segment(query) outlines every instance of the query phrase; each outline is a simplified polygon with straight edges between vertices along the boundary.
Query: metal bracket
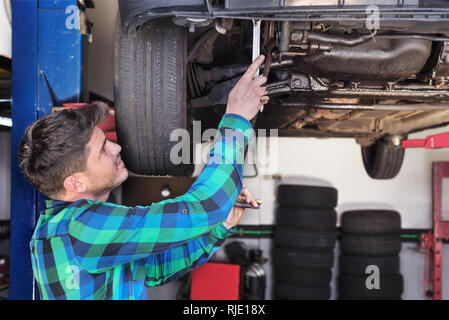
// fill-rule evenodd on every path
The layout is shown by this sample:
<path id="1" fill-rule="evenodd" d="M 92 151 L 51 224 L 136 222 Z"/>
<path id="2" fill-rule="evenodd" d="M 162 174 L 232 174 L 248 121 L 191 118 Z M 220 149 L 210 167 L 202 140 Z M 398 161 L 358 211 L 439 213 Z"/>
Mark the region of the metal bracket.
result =
<path id="1" fill-rule="evenodd" d="M 442 218 L 442 182 L 443 178 L 449 178 L 449 162 L 433 162 L 432 166 L 433 172 L 433 231 L 426 234 L 421 237 L 421 245 L 426 248 L 426 263 L 428 255 L 431 255 L 431 259 L 428 270 L 424 270 L 426 280 L 426 271 L 428 271 L 428 275 L 431 285 L 431 293 L 434 300 L 441 300 L 442 298 L 442 251 L 442 239 L 449 239 L 449 221 L 444 221 Z"/>

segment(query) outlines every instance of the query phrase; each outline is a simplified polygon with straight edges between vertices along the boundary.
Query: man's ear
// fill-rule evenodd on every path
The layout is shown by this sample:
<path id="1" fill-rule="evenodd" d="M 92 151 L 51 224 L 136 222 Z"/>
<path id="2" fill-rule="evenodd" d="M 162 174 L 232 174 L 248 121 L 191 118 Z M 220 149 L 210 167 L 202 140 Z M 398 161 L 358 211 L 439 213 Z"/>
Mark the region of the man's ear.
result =
<path id="1" fill-rule="evenodd" d="M 75 174 L 68 176 L 64 181 L 64 187 L 67 192 L 74 193 L 81 193 L 86 192 L 87 188 L 87 187 L 83 180 L 79 175 Z"/>

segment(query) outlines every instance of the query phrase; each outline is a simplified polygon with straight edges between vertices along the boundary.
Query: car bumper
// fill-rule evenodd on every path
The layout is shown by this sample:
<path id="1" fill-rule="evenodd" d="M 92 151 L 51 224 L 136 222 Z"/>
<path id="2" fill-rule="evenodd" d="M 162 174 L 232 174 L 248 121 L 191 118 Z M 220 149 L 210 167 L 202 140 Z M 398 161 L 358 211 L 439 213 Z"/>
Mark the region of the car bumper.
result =
<path id="1" fill-rule="evenodd" d="M 121 19 L 125 31 L 153 18 L 170 16 L 207 19 L 223 18 L 290 21 L 325 22 L 331 23 L 336 22 L 340 25 L 354 28 L 363 26 L 372 13 L 372 8 L 368 9 L 372 4 L 379 9 L 379 20 L 381 27 L 385 28 L 401 26 L 408 29 L 419 25 L 420 32 L 435 33 L 448 31 L 449 22 L 449 3 L 441 1 L 402 0 L 398 6 L 398 0 L 311 0 L 307 1 L 291 0 L 226 0 L 222 6 L 212 6 L 210 0 L 166 0 L 162 1 L 144 0 L 119 0 Z"/>

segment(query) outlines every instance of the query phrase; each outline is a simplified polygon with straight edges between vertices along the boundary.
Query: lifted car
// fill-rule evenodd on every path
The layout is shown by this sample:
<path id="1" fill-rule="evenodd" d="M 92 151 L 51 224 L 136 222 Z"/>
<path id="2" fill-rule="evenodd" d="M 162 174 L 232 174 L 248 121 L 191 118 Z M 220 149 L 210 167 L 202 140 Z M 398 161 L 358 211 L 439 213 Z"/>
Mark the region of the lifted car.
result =
<path id="1" fill-rule="evenodd" d="M 116 35 L 115 97 L 118 139 L 123 148 L 123 159 L 130 170 L 136 174 L 186 176 L 193 173 L 193 163 L 175 165 L 170 160 L 170 150 L 177 141 L 170 141 L 170 133 L 179 127 L 191 131 L 193 120 L 201 120 L 202 130 L 216 126 L 224 110 L 229 92 L 252 60 L 254 24 L 261 20 L 260 39 L 261 51 L 271 63 L 267 86 L 271 101 L 257 117 L 254 128 L 279 129 L 279 136 L 300 137 L 352 137 L 361 145 L 362 157 L 367 173 L 374 179 L 391 179 L 398 174 L 405 156 L 399 144 L 409 133 L 449 124 L 449 5 L 446 1 L 398 0 L 361 1 L 357 0 L 183 0 L 179 1 L 119 0 L 120 15 Z"/>

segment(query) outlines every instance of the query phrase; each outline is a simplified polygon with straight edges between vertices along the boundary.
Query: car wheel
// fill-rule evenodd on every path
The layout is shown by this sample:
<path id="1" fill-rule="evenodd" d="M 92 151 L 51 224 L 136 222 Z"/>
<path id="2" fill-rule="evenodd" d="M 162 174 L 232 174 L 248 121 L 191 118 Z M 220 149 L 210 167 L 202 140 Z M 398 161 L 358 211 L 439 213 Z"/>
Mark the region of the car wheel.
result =
<path id="1" fill-rule="evenodd" d="M 314 268 L 332 268 L 334 263 L 334 252 L 329 250 L 325 251 L 318 251 L 302 250 L 298 250 L 292 251 L 292 249 L 283 247 L 276 245 L 273 251 L 273 260 L 275 264 L 283 264 L 303 267 Z"/>
<path id="2" fill-rule="evenodd" d="M 276 283 L 274 289 L 274 293 L 275 299 L 280 300 L 329 300 L 331 295 L 331 290 L 329 285 L 321 287 L 303 287 L 290 284 L 280 283 Z"/>
<path id="3" fill-rule="evenodd" d="M 340 272 L 345 274 L 360 275 L 366 275 L 367 267 L 373 265 L 378 267 L 381 275 L 395 274 L 400 272 L 400 260 L 398 255 L 384 256 L 369 256 L 351 255 L 341 254 L 339 258 L 339 266 Z"/>
<path id="4" fill-rule="evenodd" d="M 317 186 L 299 185 L 282 184 L 278 186 L 277 193 L 277 201 L 280 205 L 288 207 L 314 208 L 325 209 L 334 209 L 337 205 L 338 194 L 337 189 L 330 187 Z"/>
<path id="5" fill-rule="evenodd" d="M 403 294 L 404 282 L 401 274 L 381 275 L 379 279 L 381 285 L 376 289 L 368 289 L 366 283 L 368 275 L 359 275 L 340 274 L 338 280 L 339 291 L 341 295 L 348 298 L 370 299 L 384 299 L 394 297 L 399 297 Z"/>
<path id="6" fill-rule="evenodd" d="M 276 225 L 280 227 L 287 227 L 310 231 L 331 231 L 336 232 L 337 228 L 336 225 L 337 215 L 335 210 L 329 209 L 310 208 L 288 207 L 280 206 L 277 208 L 276 221 Z"/>
<path id="7" fill-rule="evenodd" d="M 361 235 L 343 234 L 341 244 L 341 251 L 345 254 L 352 255 L 375 256 L 385 256 L 398 254 L 401 250 L 401 234 L 391 235 Z"/>
<path id="8" fill-rule="evenodd" d="M 190 176 L 193 172 L 194 166 L 192 160 L 193 145 L 191 139 L 191 127 L 189 123 L 186 105 L 186 86 L 187 30 L 172 23 L 170 19 L 164 18 L 149 21 L 126 34 L 122 32 L 119 18 L 116 29 L 115 50 L 115 71 L 114 92 L 118 142 L 122 147 L 122 157 L 128 169 L 133 173 L 145 175 L 155 175 Z M 183 141 L 183 151 L 188 152 L 188 160 L 183 163 L 173 163 L 171 156 L 172 149 L 180 141 L 170 141 L 170 136 L 174 129 L 185 129 L 189 134 L 189 139 Z"/>
<path id="9" fill-rule="evenodd" d="M 275 232 L 273 243 L 281 245 L 307 249 L 312 250 L 318 249 L 319 250 L 327 250 L 332 251 L 335 246 L 336 240 L 336 231 L 308 231 L 304 230 L 287 228 L 283 227 L 276 227 Z"/>
<path id="10" fill-rule="evenodd" d="M 376 179 L 393 179 L 399 172 L 403 162 L 405 150 L 396 146 L 390 144 L 383 140 L 379 140 L 371 146 L 366 147 L 362 147 L 362 158 L 366 171 L 371 178 Z"/>
<path id="11" fill-rule="evenodd" d="M 332 277 L 332 273 L 330 268 L 314 268 L 283 264 L 275 264 L 274 267 L 275 272 L 274 274 L 276 282 L 287 283 L 300 286 L 318 287 L 325 286 L 329 285 Z"/>
<path id="12" fill-rule="evenodd" d="M 399 234 L 401 231 L 401 219 L 400 215 L 397 211 L 387 210 L 353 210 L 344 212 L 341 216 L 341 226 L 344 233 L 365 235 L 388 234 Z"/>

